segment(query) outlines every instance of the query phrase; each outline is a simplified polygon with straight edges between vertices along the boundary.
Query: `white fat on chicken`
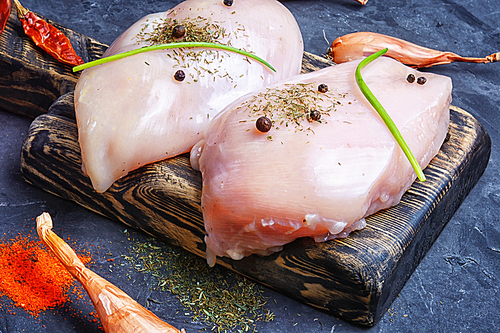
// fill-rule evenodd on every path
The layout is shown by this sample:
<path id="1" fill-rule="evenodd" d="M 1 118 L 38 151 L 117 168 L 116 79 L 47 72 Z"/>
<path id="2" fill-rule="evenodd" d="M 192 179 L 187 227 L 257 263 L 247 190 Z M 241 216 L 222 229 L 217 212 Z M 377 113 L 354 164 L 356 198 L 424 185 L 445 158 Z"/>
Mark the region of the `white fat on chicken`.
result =
<path id="1" fill-rule="evenodd" d="M 252 254 L 267 255 L 280 250 L 282 246 L 300 237 L 312 237 L 318 242 L 346 236 L 351 232 L 366 227 L 365 217 L 383 209 L 396 205 L 417 177 L 407 158 L 378 114 L 361 93 L 355 81 L 355 70 L 360 61 L 354 61 L 288 79 L 233 102 L 209 124 L 204 139 L 194 146 L 191 155 L 192 166 L 200 170 L 203 178 L 202 205 L 206 233 L 207 258 L 210 265 L 215 263 L 216 256 L 226 256 L 237 260 Z M 365 82 L 379 100 L 395 123 L 422 168 L 426 167 L 439 150 L 446 136 L 449 123 L 449 105 L 451 98 L 452 84 L 450 78 L 430 73 L 421 73 L 389 58 L 382 57 L 368 65 L 362 72 Z M 255 121 L 264 115 L 273 122 L 269 132 L 258 131 Z M 425 84 L 411 83 L 406 80 L 409 74 L 427 79 Z M 328 92 L 318 92 L 319 85 L 327 85 Z"/>
<path id="2" fill-rule="evenodd" d="M 78 81 L 75 91 L 75 106 L 84 172 L 88 175 L 96 191 L 104 192 L 118 179 L 140 166 L 188 152 L 194 144 L 200 140 L 209 121 L 228 104 L 243 95 L 267 85 L 300 73 L 303 50 L 303 43 L 299 28 L 292 14 L 276 0 L 237 0 L 230 6 L 224 5 L 222 0 L 201 1 L 197 0 L 187 0 L 169 11 L 149 15 L 141 19 L 124 32 L 105 52 L 104 57 L 140 48 L 162 40 L 163 28 L 182 24 L 189 39 L 215 38 L 214 42 L 227 45 L 250 52 L 264 59 L 275 68 L 276 73 L 255 60 L 233 52 L 207 48 L 184 48 L 147 52 L 97 66 L 84 71 Z M 175 73 L 181 69 L 185 76 L 183 81 L 176 80 Z M 202 31 L 199 35 L 193 37 L 193 31 Z"/>

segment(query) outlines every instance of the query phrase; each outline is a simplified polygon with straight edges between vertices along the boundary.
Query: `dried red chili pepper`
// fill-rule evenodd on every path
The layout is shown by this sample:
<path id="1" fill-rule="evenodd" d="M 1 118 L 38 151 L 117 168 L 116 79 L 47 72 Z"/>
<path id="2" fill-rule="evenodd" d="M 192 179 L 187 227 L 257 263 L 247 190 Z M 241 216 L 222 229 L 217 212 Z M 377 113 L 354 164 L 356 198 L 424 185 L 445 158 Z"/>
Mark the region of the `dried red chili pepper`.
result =
<path id="1" fill-rule="evenodd" d="M 11 4 L 10 0 L 0 0 L 0 34 L 2 33 L 5 27 L 9 17 L 11 9 Z"/>
<path id="2" fill-rule="evenodd" d="M 59 61 L 66 64 L 73 66 L 79 65 L 84 63 L 82 59 L 77 55 L 68 38 L 59 30 L 52 25 L 42 19 L 32 12 L 22 6 L 18 0 L 14 0 L 14 3 L 17 9 L 19 19 L 22 23 L 25 33 L 32 39 L 34 43 Z"/>

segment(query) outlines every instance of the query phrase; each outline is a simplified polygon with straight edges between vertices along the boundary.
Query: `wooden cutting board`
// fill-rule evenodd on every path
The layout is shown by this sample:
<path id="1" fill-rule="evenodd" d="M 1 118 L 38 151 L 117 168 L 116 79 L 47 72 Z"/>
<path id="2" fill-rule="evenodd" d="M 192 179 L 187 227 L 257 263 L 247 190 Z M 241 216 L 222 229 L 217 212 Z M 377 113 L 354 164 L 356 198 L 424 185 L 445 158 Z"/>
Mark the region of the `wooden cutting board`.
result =
<path id="1" fill-rule="evenodd" d="M 448 136 L 439 153 L 425 170 L 427 181 L 414 183 L 397 206 L 367 217 L 367 228 L 352 234 L 347 239 L 318 243 L 308 238 L 300 239 L 285 246 L 283 251 L 267 257 L 251 256 L 239 261 L 223 258 L 218 258 L 218 263 L 300 301 L 347 321 L 372 327 L 383 316 L 414 270 L 484 171 L 487 165 L 491 149 L 491 140 L 482 126 L 467 111 L 451 107 L 451 121 Z M 73 201 L 91 210 L 132 227 L 142 230 L 168 243 L 180 246 L 197 255 L 205 257 L 204 229 L 200 204 L 201 190 L 201 174 L 191 168 L 187 155 L 142 167 L 115 183 L 107 192 L 100 194 L 94 191 L 89 180 L 81 171 L 80 147 L 78 143 L 72 92 L 77 77 L 68 67 L 58 63 L 35 47 L 24 35 L 17 20 L 11 16 L 10 22 L 0 37 L 0 108 L 32 117 L 38 116 L 33 122 L 23 145 L 21 155 L 22 172 L 27 182 L 53 194 Z M 86 62 L 101 57 L 107 46 L 53 23 L 68 35 L 74 47 Z M 303 72 L 333 65 L 322 58 L 305 53 Z"/>

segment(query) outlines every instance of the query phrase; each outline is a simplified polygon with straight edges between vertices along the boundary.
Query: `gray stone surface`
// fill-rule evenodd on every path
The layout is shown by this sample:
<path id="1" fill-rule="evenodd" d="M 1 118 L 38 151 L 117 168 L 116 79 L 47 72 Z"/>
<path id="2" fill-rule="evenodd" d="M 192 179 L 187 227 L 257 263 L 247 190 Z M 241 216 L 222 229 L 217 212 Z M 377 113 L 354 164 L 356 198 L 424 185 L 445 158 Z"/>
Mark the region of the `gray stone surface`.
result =
<path id="1" fill-rule="evenodd" d="M 374 327 L 369 329 L 354 326 L 266 289 L 266 295 L 271 298 L 269 306 L 276 315 L 274 322 L 257 324 L 259 332 L 496 332 L 500 323 L 500 297 L 499 293 L 500 263 L 500 186 L 498 169 L 499 149 L 500 64 L 471 64 L 457 63 L 424 70 L 450 76 L 454 82 L 453 104 L 466 110 L 482 123 L 492 138 L 493 147 L 489 166 L 481 179 L 449 223 L 407 283 L 385 317 Z M 285 3 L 297 19 L 303 33 L 306 51 L 317 54 L 324 54 L 330 43 L 338 36 L 357 31 L 373 31 L 405 39 L 424 46 L 454 52 L 464 56 L 484 56 L 500 51 L 500 8 L 498 0 L 369 0 L 366 6 L 362 6 L 350 0 L 320 0 L 316 1 L 290 1 Z M 100 253 L 112 252 L 117 258 L 128 242 L 123 225 L 110 221 L 28 185 L 23 181 L 19 168 L 20 147 L 31 120 L 0 111 L 0 224 L 2 233 L 32 232 L 33 218 L 43 211 L 49 211 L 56 220 L 65 222 L 57 229 L 61 236 L 69 235 L 83 244 L 99 244 L 102 248 Z M 70 28 L 108 44 L 132 23 L 148 13 L 167 10 L 180 1 L 81 0 L 23 0 L 23 4 L 34 11 Z M 0 332 L 99 332 L 95 327 L 60 310 L 50 311 L 37 318 L 32 318 L 16 308 L 16 315 L 10 314 L 5 306 L 9 300 L 0 298 Z M 109 272 L 106 261 L 100 256 L 96 265 L 107 278 L 116 280 L 126 292 L 143 304 L 150 293 L 147 278 L 139 274 L 134 284 L 126 283 L 125 272 Z M 183 315 L 181 307 L 172 295 L 161 294 L 170 301 L 152 307 L 160 316 L 176 326 L 195 332 L 203 328 L 202 324 L 193 323 Z M 85 312 L 93 309 L 82 305 Z M 135 237 L 146 239 L 143 234 Z"/>

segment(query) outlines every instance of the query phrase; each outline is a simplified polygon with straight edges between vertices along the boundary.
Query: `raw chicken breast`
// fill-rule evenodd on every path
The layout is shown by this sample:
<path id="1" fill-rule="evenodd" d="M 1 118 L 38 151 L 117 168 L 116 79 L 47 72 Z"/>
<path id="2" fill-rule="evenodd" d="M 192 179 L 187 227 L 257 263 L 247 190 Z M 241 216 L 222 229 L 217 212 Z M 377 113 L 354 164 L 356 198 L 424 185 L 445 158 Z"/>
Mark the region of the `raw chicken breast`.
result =
<path id="1" fill-rule="evenodd" d="M 133 25 L 114 42 L 103 56 L 107 56 L 154 44 L 176 41 L 205 41 L 228 45 L 251 52 L 269 62 L 278 72 L 273 72 L 262 64 L 239 54 L 214 49 L 188 48 L 149 52 L 122 59 L 85 70 L 78 81 L 75 92 L 75 105 L 84 171 L 88 174 L 96 191 L 103 192 L 115 181 L 140 166 L 186 152 L 201 139 L 207 124 L 222 108 L 242 95 L 300 72 L 303 49 L 301 33 L 293 16 L 285 7 L 275 0 L 238 0 L 231 6 L 224 5 L 222 0 L 188 0 L 169 11 L 146 16 Z M 183 25 L 185 32 L 184 37 L 173 38 L 173 29 L 178 25 Z M 185 77 L 182 82 L 174 78 L 177 70 L 183 70 Z"/>
<path id="2" fill-rule="evenodd" d="M 299 75 L 237 100 L 220 113 L 209 125 L 204 139 L 194 146 L 191 155 L 191 164 L 202 172 L 203 181 L 202 206 L 206 232 L 207 258 L 210 265 L 214 265 L 216 256 L 227 256 L 237 260 L 254 253 L 264 255 L 281 250 L 283 245 L 301 237 L 309 236 L 320 242 L 335 238 L 346 237 L 351 231 L 361 229 L 366 225 L 364 217 L 396 204 L 417 177 L 403 152 L 377 113 L 361 93 L 355 81 L 355 70 L 360 61 L 356 61 L 330 67 L 310 74 Z M 425 167 L 438 152 L 447 132 L 452 85 L 450 78 L 428 73 L 421 73 L 384 56 L 370 64 L 361 72 L 367 84 L 392 118 L 421 166 Z M 264 116 L 273 121 L 269 132 L 258 131 L 255 121 Z M 406 79 L 409 74 L 427 78 L 426 84 L 409 83 Z M 318 92 L 319 85 L 327 85 L 328 92 Z"/>

